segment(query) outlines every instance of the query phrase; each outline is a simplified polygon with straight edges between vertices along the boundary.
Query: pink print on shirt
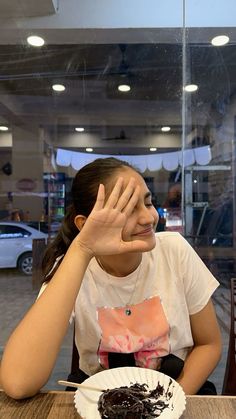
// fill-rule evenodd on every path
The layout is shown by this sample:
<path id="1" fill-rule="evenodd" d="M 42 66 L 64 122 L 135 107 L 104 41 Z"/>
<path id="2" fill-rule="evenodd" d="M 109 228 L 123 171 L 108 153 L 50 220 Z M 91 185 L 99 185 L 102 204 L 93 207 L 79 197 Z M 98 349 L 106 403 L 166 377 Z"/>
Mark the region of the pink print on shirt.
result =
<path id="1" fill-rule="evenodd" d="M 109 368 L 108 357 L 108 352 L 127 353 L 134 353 L 135 361 L 136 365 L 145 368 L 158 369 L 160 366 L 160 358 L 169 354 L 170 350 L 169 339 L 169 326 L 161 302 L 160 297 L 155 296 L 138 304 L 130 306 L 131 311 L 131 315 L 127 316 L 124 307 L 114 307 L 116 308 L 103 307 L 97 309 L 98 318 L 98 322 L 101 329 L 101 339 L 98 351 L 100 363 L 104 368 Z"/>

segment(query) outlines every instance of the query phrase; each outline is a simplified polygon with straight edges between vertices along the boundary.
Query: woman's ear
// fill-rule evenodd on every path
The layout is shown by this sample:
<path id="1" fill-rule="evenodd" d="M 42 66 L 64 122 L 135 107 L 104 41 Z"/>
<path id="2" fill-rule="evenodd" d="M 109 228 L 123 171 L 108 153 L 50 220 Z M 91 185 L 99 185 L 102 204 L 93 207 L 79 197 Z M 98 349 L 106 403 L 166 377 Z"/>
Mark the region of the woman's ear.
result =
<path id="1" fill-rule="evenodd" d="M 77 215 L 74 219 L 74 222 L 79 231 L 82 230 L 83 226 L 85 223 L 87 218 L 85 216 L 81 215 Z"/>

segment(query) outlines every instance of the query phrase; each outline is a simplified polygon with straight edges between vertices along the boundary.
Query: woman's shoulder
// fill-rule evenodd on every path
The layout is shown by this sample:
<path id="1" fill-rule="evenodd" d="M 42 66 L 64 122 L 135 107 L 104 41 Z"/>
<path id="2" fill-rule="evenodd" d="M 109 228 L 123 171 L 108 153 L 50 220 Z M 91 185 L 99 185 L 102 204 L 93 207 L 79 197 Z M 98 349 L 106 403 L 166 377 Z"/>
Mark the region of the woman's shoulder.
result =
<path id="1" fill-rule="evenodd" d="M 155 234 L 156 238 L 156 252 L 162 251 L 169 254 L 174 252 L 177 256 L 178 252 L 180 254 L 184 251 L 188 253 L 189 249 L 190 251 L 190 246 L 186 239 L 178 232 L 168 231 L 164 231 L 166 232 L 159 232 Z"/>
<path id="2" fill-rule="evenodd" d="M 156 232 L 155 235 L 157 237 L 177 237 L 182 235 L 178 232 L 174 231 L 162 231 L 160 232 Z"/>
<path id="3" fill-rule="evenodd" d="M 156 241 L 164 244 L 165 243 L 182 243 L 186 242 L 185 238 L 178 232 L 169 231 L 165 231 L 163 232 L 159 232 L 155 233 L 156 239 Z"/>

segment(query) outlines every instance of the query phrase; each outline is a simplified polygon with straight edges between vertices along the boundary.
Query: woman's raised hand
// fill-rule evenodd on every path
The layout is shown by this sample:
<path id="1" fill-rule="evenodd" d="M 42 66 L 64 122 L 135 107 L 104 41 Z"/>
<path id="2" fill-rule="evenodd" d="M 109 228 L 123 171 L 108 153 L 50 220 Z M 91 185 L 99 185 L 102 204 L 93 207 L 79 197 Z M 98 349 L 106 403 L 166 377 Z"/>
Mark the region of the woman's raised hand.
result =
<path id="1" fill-rule="evenodd" d="M 123 179 L 121 176 L 117 181 L 107 201 L 105 203 L 105 190 L 104 185 L 100 184 L 96 201 L 93 209 L 86 221 L 80 233 L 75 240 L 76 240 L 78 245 L 92 256 L 101 255 L 106 255 L 119 254 L 127 252 L 143 251 L 147 250 L 147 246 L 144 241 L 138 240 L 128 242 L 122 240 L 122 230 L 125 225 L 127 219 L 134 209 L 138 201 L 140 192 L 140 187 L 135 183 L 135 179 L 132 177 L 122 193 Z"/>

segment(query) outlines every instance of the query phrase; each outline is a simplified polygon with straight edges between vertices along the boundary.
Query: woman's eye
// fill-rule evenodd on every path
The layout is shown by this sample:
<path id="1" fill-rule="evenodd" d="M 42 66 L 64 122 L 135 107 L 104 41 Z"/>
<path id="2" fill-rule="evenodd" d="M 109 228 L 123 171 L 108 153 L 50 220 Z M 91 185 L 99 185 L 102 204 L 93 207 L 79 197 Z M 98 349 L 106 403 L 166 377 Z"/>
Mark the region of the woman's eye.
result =
<path id="1" fill-rule="evenodd" d="M 152 207 L 154 205 L 151 203 L 146 203 L 145 206 L 148 207 Z"/>

